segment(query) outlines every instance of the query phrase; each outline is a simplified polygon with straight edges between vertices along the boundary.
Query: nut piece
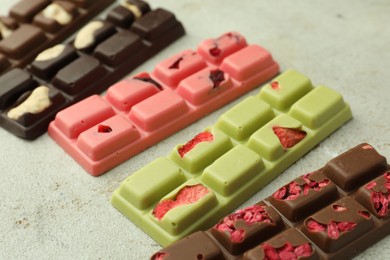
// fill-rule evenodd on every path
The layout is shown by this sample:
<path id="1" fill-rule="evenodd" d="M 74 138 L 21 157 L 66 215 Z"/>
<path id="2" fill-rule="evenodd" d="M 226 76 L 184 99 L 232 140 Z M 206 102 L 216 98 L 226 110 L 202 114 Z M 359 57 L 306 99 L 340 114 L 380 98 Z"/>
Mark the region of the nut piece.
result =
<path id="1" fill-rule="evenodd" d="M 18 106 L 13 108 L 9 111 L 8 110 L 7 116 L 12 119 L 17 120 L 22 116 L 27 113 L 38 114 L 51 105 L 51 102 L 49 96 L 49 88 L 45 86 L 40 86 L 35 89 L 32 92 L 28 98 Z"/>
<path id="2" fill-rule="evenodd" d="M 65 45 L 61 44 L 57 44 L 59 45 L 56 45 L 43 51 L 40 54 L 39 53 L 35 59 L 35 61 L 44 61 L 52 59 L 57 57 L 64 51 L 65 47 Z"/>
<path id="3" fill-rule="evenodd" d="M 99 21 L 92 21 L 81 29 L 78 33 L 75 39 L 74 43 L 74 47 L 77 49 L 82 49 L 87 47 L 92 44 L 93 44 L 94 40 L 94 33 L 98 30 L 104 26 L 103 22 Z"/>
<path id="4" fill-rule="evenodd" d="M 0 22 L 0 39 L 3 39 L 9 36 L 12 32 L 12 30 L 5 25 L 1 20 Z"/>
<path id="5" fill-rule="evenodd" d="M 56 21 L 60 24 L 63 25 L 69 24 L 72 20 L 72 15 L 65 10 L 62 6 L 56 3 L 52 3 L 43 10 L 43 14 L 46 18 L 55 20 Z"/>
<path id="6" fill-rule="evenodd" d="M 121 5 L 132 12 L 136 18 L 137 19 L 141 17 L 142 16 L 142 12 L 139 7 L 133 4 L 131 4 L 127 2 L 123 2 L 122 4 L 121 2 Z"/>

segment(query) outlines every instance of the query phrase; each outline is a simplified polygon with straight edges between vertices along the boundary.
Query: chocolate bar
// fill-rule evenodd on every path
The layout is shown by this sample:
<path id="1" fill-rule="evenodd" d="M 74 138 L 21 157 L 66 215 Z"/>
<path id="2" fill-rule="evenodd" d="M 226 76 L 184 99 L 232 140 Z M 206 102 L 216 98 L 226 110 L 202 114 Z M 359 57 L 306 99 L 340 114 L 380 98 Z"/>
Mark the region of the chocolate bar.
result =
<path id="1" fill-rule="evenodd" d="M 295 70 L 288 70 L 280 75 L 264 86 L 256 96 L 250 96 L 220 116 L 216 124 L 207 128 L 185 144 L 176 146 L 168 156 L 158 158 L 129 176 L 113 194 L 112 205 L 160 244 L 166 246 L 196 231 L 208 228 L 244 202 L 330 134 L 352 117 L 349 106 L 338 92 L 324 86 L 313 87 L 309 78 Z"/>
<path id="2" fill-rule="evenodd" d="M 21 0 L 10 9 L 8 17 L 0 17 L 0 75 L 13 68 L 18 67 L 22 68 L 32 61 L 37 54 L 46 49 L 64 40 L 85 24 L 85 23 L 114 2 L 114 0 L 81 0 L 77 1 L 67 0 Z"/>
<path id="3" fill-rule="evenodd" d="M 111 10 L 105 20 L 97 19 L 91 21 L 81 29 L 70 43 L 57 45 L 42 52 L 24 70 L 17 68 L 11 70 L 0 77 L 0 125 L 17 136 L 27 139 L 33 139 L 44 133 L 58 111 L 91 95 L 99 93 L 127 74 L 133 69 L 173 42 L 184 34 L 184 29 L 171 12 L 160 8 L 151 10 L 147 3 L 139 0 L 129 0 Z M 86 1 L 77 1 L 81 4 Z M 36 91 L 39 86 L 40 91 Z"/>
<path id="4" fill-rule="evenodd" d="M 279 189 L 266 199 L 256 204 L 237 211 L 225 217 L 205 232 L 199 231 L 154 254 L 150 259 L 157 260 L 182 259 L 342 259 L 350 259 L 366 249 L 390 233 L 389 217 L 390 169 L 385 157 L 381 156 L 370 144 L 364 143 L 353 148 L 331 160 L 321 169 L 302 175 Z"/>
<path id="5" fill-rule="evenodd" d="M 57 114 L 55 120 L 50 124 L 48 132 L 51 137 L 89 173 L 95 176 L 100 175 L 133 156 L 232 100 L 244 94 L 259 85 L 269 80 L 279 72 L 279 66 L 272 58 L 270 53 L 258 45 L 248 45 L 245 38 L 238 33 L 229 32 L 215 39 L 207 39 L 199 45 L 197 51 L 185 50 L 159 63 L 152 73 L 142 73 L 118 82 L 109 88 L 105 96 L 91 96 Z M 147 37 L 161 32 L 157 30 Z M 69 73 L 64 79 L 71 77 Z"/>

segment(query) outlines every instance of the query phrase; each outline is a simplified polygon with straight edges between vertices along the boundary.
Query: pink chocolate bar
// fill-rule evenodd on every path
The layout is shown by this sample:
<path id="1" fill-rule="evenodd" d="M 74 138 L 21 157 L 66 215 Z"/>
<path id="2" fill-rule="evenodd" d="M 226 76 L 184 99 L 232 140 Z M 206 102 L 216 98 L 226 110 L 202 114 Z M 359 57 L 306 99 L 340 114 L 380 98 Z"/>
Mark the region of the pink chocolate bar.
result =
<path id="1" fill-rule="evenodd" d="M 161 140 L 274 77 L 279 72 L 279 66 L 273 59 L 270 53 L 258 45 L 248 45 L 244 37 L 235 31 L 223 35 L 218 38 L 205 40 L 198 47 L 197 51 L 186 50 L 171 57 L 159 63 L 151 74 L 143 73 L 123 80 L 111 86 L 104 97 L 96 95 L 91 96 L 59 112 L 50 124 L 48 131 L 49 135 L 88 172 L 92 175 L 96 176 L 100 175 Z"/>

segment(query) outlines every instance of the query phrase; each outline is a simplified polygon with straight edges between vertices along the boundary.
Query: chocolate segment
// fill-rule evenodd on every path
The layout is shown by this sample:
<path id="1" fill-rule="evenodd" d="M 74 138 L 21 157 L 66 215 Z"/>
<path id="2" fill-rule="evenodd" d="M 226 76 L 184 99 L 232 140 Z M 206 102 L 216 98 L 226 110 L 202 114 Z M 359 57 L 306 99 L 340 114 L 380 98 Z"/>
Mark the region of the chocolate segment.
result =
<path id="1" fill-rule="evenodd" d="M 364 171 L 359 177 L 368 180 L 359 186 L 346 190 L 342 188 L 349 180 L 341 177 L 351 168 L 347 168 L 334 172 L 333 178 L 339 180 L 340 185 L 328 182 L 325 173 L 328 169 L 324 167 L 318 170 L 295 179 L 288 184 L 278 189 L 274 194 L 257 204 L 238 210 L 222 219 L 213 227 L 205 231 L 200 231 L 186 237 L 154 254 L 151 259 L 188 259 L 197 253 L 201 256 L 205 251 L 206 244 L 212 246 L 214 252 L 221 252 L 218 259 L 241 259 L 245 260 L 274 259 L 350 259 L 358 254 L 390 233 L 390 222 L 387 217 L 389 206 L 387 202 L 389 197 L 390 179 L 389 166 L 383 167 L 382 160 L 377 160 L 380 156 L 372 146 L 365 143 L 353 148 L 330 161 L 327 165 L 336 161 L 339 165 L 353 166 L 365 168 L 368 160 L 375 171 Z M 272 234 L 266 229 L 259 229 L 254 236 L 246 236 L 247 233 L 231 227 L 237 227 L 241 219 L 249 220 L 258 218 L 252 210 L 259 205 L 264 205 L 268 212 L 273 212 L 271 219 L 280 219 L 281 224 Z M 308 212 L 295 215 L 293 223 L 285 213 L 290 214 L 292 209 L 285 210 L 279 200 L 292 201 L 304 198 L 307 203 L 305 208 Z M 221 231 L 225 237 L 229 236 L 232 241 L 238 240 L 247 246 L 244 251 L 232 251 L 227 245 L 226 240 L 221 239 Z M 362 150 L 369 148 L 372 156 L 366 157 L 366 160 L 355 160 L 362 157 Z M 325 195 L 330 191 L 325 191 L 326 186 L 330 190 L 335 190 L 336 196 Z M 247 229 L 256 229 L 256 223 L 246 224 Z M 286 206 L 299 207 L 302 201 Z M 291 187 L 285 193 L 283 189 L 287 187 Z M 303 187 L 302 194 L 297 187 Z M 178 256 L 180 251 L 180 257 L 167 258 L 171 256 Z M 239 221 L 237 216 L 243 216 Z M 216 229 L 223 230 L 216 233 Z"/>
<path id="2" fill-rule="evenodd" d="M 31 95 L 27 87 L 23 92 L 15 85 L 18 90 L 12 92 L 11 80 L 7 85 L 7 92 L 12 93 L 12 100 L 7 95 L 0 98 L 6 100 L 1 111 L 3 117 L 0 121 L 0 125 L 22 138 L 33 139 L 45 132 L 54 115 L 62 108 L 93 94 L 100 93 L 117 80 L 183 35 L 184 31 L 182 26 L 169 11 L 159 9 L 159 11 L 172 18 L 169 28 L 165 26 L 165 33 L 159 37 L 152 43 L 132 30 L 132 25 L 128 28 L 118 27 L 106 20 L 101 19 L 92 21 L 82 28 L 68 44 L 61 44 L 53 46 L 39 53 L 25 70 L 36 86 L 41 85 L 48 86 L 51 90 L 55 89 L 63 99 L 60 105 L 53 105 L 39 113 L 39 120 L 26 124 L 22 122 L 23 116 L 18 119 L 7 117 L 5 111 L 15 107 L 17 100 L 21 100 Z M 28 56 L 32 46 L 51 39 L 47 31 L 56 30 L 57 26 L 61 30 L 66 30 L 74 22 L 85 18 L 87 14 L 85 8 L 94 10 L 113 0 L 83 1 L 68 1 L 60 0 L 48 5 L 34 16 L 34 25 L 24 24 L 20 25 L 12 34 L 0 41 L 0 69 L 6 70 L 13 67 L 13 58 Z M 141 14 L 158 12 L 150 9 L 144 1 L 135 1 L 134 5 L 139 9 Z M 10 71 L 0 77 L 0 81 L 6 81 L 15 76 L 14 72 Z M 143 23 L 145 16 L 141 15 L 136 21 Z M 158 24 L 165 21 L 154 21 Z M 38 115 L 32 115 L 28 117 L 38 117 Z"/>
<path id="3" fill-rule="evenodd" d="M 166 197 L 171 198 L 181 186 L 161 192 L 167 181 L 163 173 L 157 183 L 150 184 L 150 176 L 154 175 L 149 164 L 137 171 L 130 175 L 113 194 L 112 205 L 142 229 L 163 247 L 169 245 L 193 232 L 212 226 L 227 212 L 231 212 L 327 136 L 352 117 L 348 104 L 344 102 L 344 107 L 320 128 L 311 129 L 289 115 L 290 109 L 286 109 L 285 113 L 267 103 L 260 94 L 273 86 L 266 84 L 260 91 L 258 95 L 250 97 L 233 107 L 221 116 L 216 124 L 208 127 L 184 144 L 177 145 L 164 159 L 170 162 L 191 181 L 204 185 L 216 196 L 218 203 L 205 212 L 200 202 L 176 208 L 165 216 L 155 218 L 152 213 L 158 204 L 160 209 L 174 202 L 167 202 Z M 316 203 L 319 209 L 329 204 L 326 200 L 335 200 L 339 197 L 338 188 L 323 172 L 314 172 L 296 180 L 274 195 L 278 199 L 274 204 L 268 201 L 234 213 L 222 220 L 210 231 L 227 252 L 232 255 L 239 255 L 255 245 L 252 236 L 264 241 L 271 236 L 285 229 L 285 225 L 298 225 L 304 217 L 315 212 L 309 204 Z M 190 117 L 192 113 L 187 113 L 184 105 L 172 110 L 175 90 L 180 90 L 184 81 L 187 89 L 192 88 L 202 93 L 208 88 L 211 97 L 193 108 L 209 106 L 221 98 L 213 98 L 212 93 L 215 89 L 212 83 L 205 85 L 199 84 L 199 75 L 197 71 L 179 82 L 179 86 L 162 84 L 163 90 L 133 106 L 128 114 L 131 121 L 135 123 L 142 136 L 156 136 L 167 129 L 174 130 L 176 125 Z M 76 141 L 64 138 L 59 123 L 66 118 L 62 115 L 58 115 L 54 123 L 50 125 L 49 132 L 61 145 L 67 140 L 65 148 L 86 169 L 93 174 L 101 174 L 100 168 L 93 168 L 98 162 L 103 169 L 115 160 L 114 154 L 105 158 L 105 165 L 101 159 L 93 165 L 81 162 L 90 155 L 83 153 L 78 153 L 72 144 Z M 179 63 L 179 69 L 168 69 L 184 55 L 176 55 L 160 63 L 155 71 L 154 78 L 162 82 L 172 82 L 172 78 L 181 77 L 170 70 L 184 74 L 195 70 L 193 64 L 199 64 L 197 55 L 186 52 L 189 58 L 183 58 Z M 245 63 L 255 57 L 261 58 L 265 55 L 258 55 L 256 45 L 249 45 L 222 60 L 221 64 L 240 60 Z M 295 96 L 301 92 L 300 86 L 288 78 L 309 78 L 296 71 L 290 70 L 279 75 L 275 80 L 284 82 L 283 87 Z M 310 85 L 311 90 L 300 98 L 291 103 L 291 109 L 305 99 L 307 103 L 313 92 L 320 90 L 337 93 L 329 88 Z M 285 147 L 285 141 L 291 137 L 292 131 L 274 132 L 275 126 L 285 129 L 299 129 L 300 138 L 296 138 Z M 150 193 L 157 194 L 154 198 L 141 206 L 134 199 L 145 201 L 144 195 L 138 191 L 141 186 Z M 199 218 L 187 225 L 178 220 L 185 213 Z M 140 144 L 148 139 L 141 139 L 126 147 L 129 152 L 138 148 Z M 213 64 L 211 68 L 200 69 L 201 75 L 207 75 L 216 68 Z M 226 93 L 242 85 L 236 85 L 234 80 L 230 88 L 220 89 Z M 335 95 L 324 98 L 328 103 L 333 104 Z M 241 128 L 248 136 L 237 135 L 237 129 Z M 186 102 L 193 99 L 191 95 L 181 95 Z M 251 58 L 246 59 L 248 48 L 253 51 Z M 173 222 L 181 229 L 173 229 L 168 225 Z M 238 71 L 241 67 L 242 63 L 234 63 Z M 225 70 L 225 75 L 232 75 L 232 70 Z M 278 217 L 282 211 L 290 216 Z M 157 159 L 150 164 L 155 165 L 161 160 Z M 301 132 L 309 133 L 302 137 Z M 246 54 L 238 59 L 239 54 Z M 140 194 L 136 197 L 129 194 Z M 318 106 L 313 101 L 312 106 Z M 161 75 L 165 76 L 163 81 Z"/>
<path id="4" fill-rule="evenodd" d="M 356 189 L 359 186 L 366 182 L 373 177 L 377 176 L 388 168 L 386 158 L 377 153 L 375 149 L 368 144 L 359 146 L 344 153 L 338 157 L 328 162 L 323 171 L 326 176 L 339 186 L 348 191 Z M 355 162 L 361 162 L 358 164 Z"/>
<path id="5" fill-rule="evenodd" d="M 15 67 L 24 67 L 33 60 L 38 53 L 64 40 L 87 22 L 105 8 L 115 1 L 113 0 L 19 0 L 10 10 L 8 16 L 0 17 L 0 52 L 5 58 L 7 66 L 4 66 L 0 61 L 0 75 Z"/>

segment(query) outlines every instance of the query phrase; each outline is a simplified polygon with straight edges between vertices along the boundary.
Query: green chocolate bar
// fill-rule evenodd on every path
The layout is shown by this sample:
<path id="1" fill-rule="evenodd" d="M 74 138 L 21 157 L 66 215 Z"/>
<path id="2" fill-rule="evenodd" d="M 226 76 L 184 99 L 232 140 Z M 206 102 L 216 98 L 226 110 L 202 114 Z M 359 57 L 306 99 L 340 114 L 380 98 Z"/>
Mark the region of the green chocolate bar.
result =
<path id="1" fill-rule="evenodd" d="M 313 87 L 309 79 L 297 71 L 288 70 L 263 87 L 258 95 L 249 97 L 223 114 L 215 125 L 211 126 L 186 144 L 176 146 L 169 156 L 157 159 L 129 176 L 114 193 L 112 199 L 112 205 L 130 219 L 162 246 L 166 246 L 195 231 L 208 228 L 240 205 L 352 117 L 350 108 L 339 93 L 324 86 Z"/>

